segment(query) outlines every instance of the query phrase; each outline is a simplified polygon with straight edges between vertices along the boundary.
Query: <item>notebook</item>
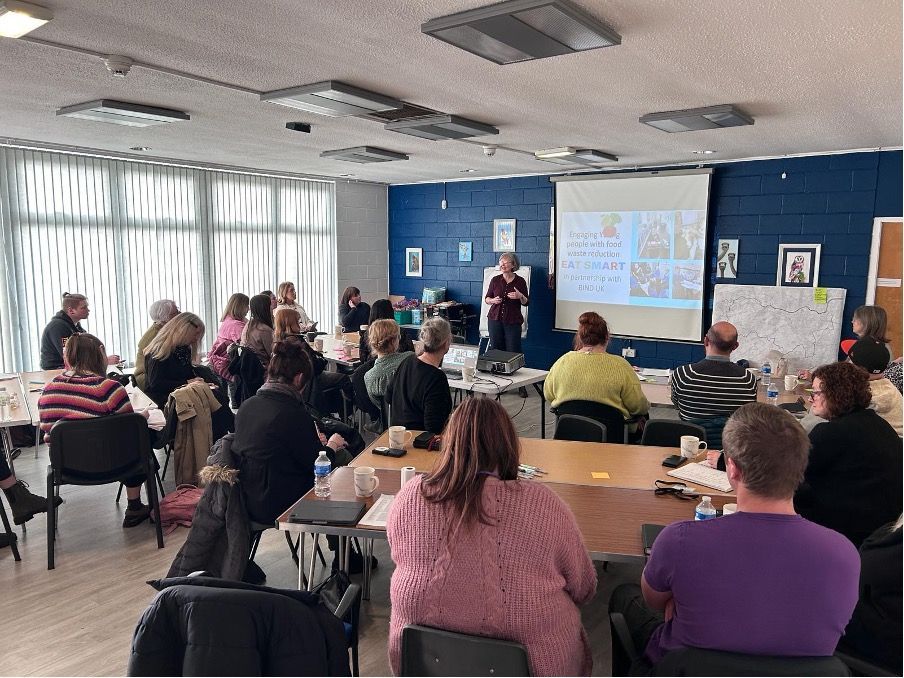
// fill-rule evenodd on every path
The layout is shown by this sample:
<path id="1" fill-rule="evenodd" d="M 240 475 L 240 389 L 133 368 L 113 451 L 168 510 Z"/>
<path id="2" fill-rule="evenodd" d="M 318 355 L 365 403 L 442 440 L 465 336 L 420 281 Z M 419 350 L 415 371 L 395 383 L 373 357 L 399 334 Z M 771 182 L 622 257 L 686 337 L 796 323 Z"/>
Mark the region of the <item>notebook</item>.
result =
<path id="1" fill-rule="evenodd" d="M 362 502 L 351 501 L 311 500 L 302 500 L 296 504 L 288 519 L 288 523 L 347 525 L 356 525 L 366 511 L 366 505 Z"/>
<path id="2" fill-rule="evenodd" d="M 449 349 L 443 359 L 442 370 L 446 373 L 451 375 L 460 377 L 464 366 L 467 360 L 476 365 L 476 361 L 479 354 L 479 346 L 460 344 L 451 344 Z"/>
<path id="3" fill-rule="evenodd" d="M 721 492 L 730 493 L 732 489 L 727 477 L 727 473 L 713 468 L 704 462 L 699 462 L 695 463 L 690 463 L 676 469 L 667 472 L 667 475 L 697 484 L 712 488 Z"/>

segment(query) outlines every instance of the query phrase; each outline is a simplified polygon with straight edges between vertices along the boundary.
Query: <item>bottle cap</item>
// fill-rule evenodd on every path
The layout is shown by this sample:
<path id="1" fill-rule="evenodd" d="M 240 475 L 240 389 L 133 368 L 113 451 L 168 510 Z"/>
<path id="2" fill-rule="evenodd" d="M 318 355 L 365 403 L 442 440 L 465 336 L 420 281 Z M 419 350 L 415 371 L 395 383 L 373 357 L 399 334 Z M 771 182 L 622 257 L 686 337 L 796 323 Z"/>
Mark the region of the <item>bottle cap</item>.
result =
<path id="1" fill-rule="evenodd" d="M 711 501 L 711 497 L 709 496 L 702 496 L 702 500 L 706 502 L 707 502 Z"/>
<path id="2" fill-rule="evenodd" d="M 362 324 L 359 329 L 361 330 L 359 331 L 364 331 L 368 330 L 368 325 L 366 324 Z"/>

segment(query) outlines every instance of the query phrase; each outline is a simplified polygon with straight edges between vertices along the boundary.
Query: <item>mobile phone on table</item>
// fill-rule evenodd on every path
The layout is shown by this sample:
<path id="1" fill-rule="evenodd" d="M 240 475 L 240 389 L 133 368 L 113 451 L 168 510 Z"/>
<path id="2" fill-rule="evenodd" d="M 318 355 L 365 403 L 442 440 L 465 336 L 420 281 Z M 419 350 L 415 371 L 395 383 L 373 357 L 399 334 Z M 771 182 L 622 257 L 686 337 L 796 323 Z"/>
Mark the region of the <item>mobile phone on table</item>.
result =
<path id="1" fill-rule="evenodd" d="M 404 456 L 408 453 L 403 449 L 390 448 L 386 447 L 374 447 L 373 453 L 377 455 L 392 457 L 397 458 Z"/>
<path id="2" fill-rule="evenodd" d="M 675 468 L 680 466 L 688 460 L 680 455 L 670 455 L 663 460 L 662 464 L 664 467 Z"/>

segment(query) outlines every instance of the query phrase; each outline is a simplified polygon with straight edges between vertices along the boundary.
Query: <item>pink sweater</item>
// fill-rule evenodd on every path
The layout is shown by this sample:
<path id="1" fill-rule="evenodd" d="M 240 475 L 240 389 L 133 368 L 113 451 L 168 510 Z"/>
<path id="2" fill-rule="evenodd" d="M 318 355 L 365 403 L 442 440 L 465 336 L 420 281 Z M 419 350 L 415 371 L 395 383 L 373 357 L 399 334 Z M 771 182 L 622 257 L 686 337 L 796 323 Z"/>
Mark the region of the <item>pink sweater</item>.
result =
<path id="1" fill-rule="evenodd" d="M 209 360 L 211 368 L 219 375 L 232 381 L 232 376 L 228 374 L 228 357 L 226 352 L 229 345 L 240 340 L 247 321 L 230 317 L 223 320 L 220 324 L 216 338 L 209 352 Z"/>
<path id="2" fill-rule="evenodd" d="M 597 576 L 571 511 L 547 486 L 531 481 L 504 481 L 488 476 L 483 487 L 483 501 L 493 524 L 476 523 L 454 534 L 456 519 L 448 504 L 427 503 L 421 495 L 421 477 L 416 477 L 398 493 L 388 518 L 387 534 L 396 568 L 390 583 L 391 610 L 389 655 L 392 672 L 398 676 L 401 665 L 401 633 L 406 624 L 417 624 L 518 642 L 527 647 L 532 675 L 590 675 L 592 660 L 578 607 L 595 595 Z"/>

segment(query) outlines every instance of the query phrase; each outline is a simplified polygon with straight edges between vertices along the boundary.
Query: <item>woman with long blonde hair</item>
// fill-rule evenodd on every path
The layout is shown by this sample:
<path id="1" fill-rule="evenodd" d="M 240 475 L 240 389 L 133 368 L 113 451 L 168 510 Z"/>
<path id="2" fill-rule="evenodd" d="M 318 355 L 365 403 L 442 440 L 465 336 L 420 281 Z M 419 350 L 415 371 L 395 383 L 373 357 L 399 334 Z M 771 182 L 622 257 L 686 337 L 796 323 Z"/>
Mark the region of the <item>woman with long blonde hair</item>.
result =
<path id="1" fill-rule="evenodd" d="M 194 367 L 200 364 L 200 344 L 205 332 L 204 323 L 196 314 L 184 311 L 168 322 L 148 346 L 145 352 L 147 374 L 146 383 L 146 394 L 162 408 L 166 403 L 168 396 L 176 389 L 200 378 L 195 374 Z"/>
<path id="2" fill-rule="evenodd" d="M 215 340 L 209 352 L 209 360 L 211 368 L 222 378 L 231 382 L 233 378 L 228 371 L 229 360 L 227 354 L 228 347 L 233 343 L 239 342 L 243 331 L 247 323 L 246 317 L 249 311 L 250 301 L 247 295 L 240 293 L 234 293 L 229 299 L 224 310 Z"/>

